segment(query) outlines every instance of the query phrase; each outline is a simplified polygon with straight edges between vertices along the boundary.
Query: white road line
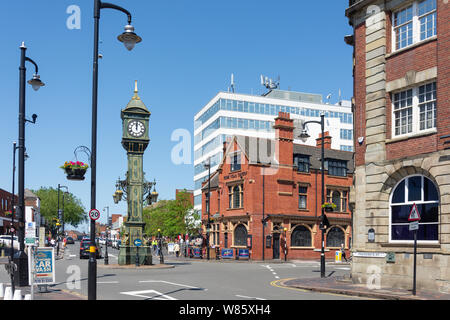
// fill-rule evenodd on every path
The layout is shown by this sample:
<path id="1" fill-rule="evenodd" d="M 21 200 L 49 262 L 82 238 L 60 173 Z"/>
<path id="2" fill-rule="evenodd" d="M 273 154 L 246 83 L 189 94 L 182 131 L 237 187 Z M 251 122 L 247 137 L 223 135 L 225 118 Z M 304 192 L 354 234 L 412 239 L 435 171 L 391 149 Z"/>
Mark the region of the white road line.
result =
<path id="1" fill-rule="evenodd" d="M 249 299 L 262 300 L 266 300 L 266 299 L 255 297 L 246 296 L 240 295 L 234 295 L 237 297 Z"/>
<path id="2" fill-rule="evenodd" d="M 179 286 L 195 289 L 199 289 L 206 290 L 198 287 L 197 287 L 181 284 L 166 281 L 158 280 L 142 280 L 144 281 L 139 281 L 139 283 L 164 283 Z"/>
<path id="3" fill-rule="evenodd" d="M 108 253 L 108 257 L 112 257 L 117 259 L 118 257 L 112 254 Z"/>
<path id="4" fill-rule="evenodd" d="M 167 295 L 165 295 L 157 291 L 153 290 L 145 290 L 143 291 L 136 291 L 124 292 L 120 292 L 120 294 L 127 295 L 129 295 L 137 297 L 141 297 L 149 299 L 160 300 L 178 300 L 174 298 Z"/>
<path id="5" fill-rule="evenodd" d="M 97 282 L 97 284 L 117 284 L 120 282 L 118 281 L 107 281 L 103 282 Z"/>

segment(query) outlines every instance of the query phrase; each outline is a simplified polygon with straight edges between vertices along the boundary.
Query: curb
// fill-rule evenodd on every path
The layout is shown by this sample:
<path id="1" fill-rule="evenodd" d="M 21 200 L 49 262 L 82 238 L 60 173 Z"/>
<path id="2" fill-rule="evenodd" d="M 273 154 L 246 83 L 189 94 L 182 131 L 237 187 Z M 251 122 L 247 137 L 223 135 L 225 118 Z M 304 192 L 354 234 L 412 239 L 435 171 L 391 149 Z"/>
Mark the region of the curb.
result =
<path id="1" fill-rule="evenodd" d="M 163 269 L 168 269 L 175 268 L 175 266 L 173 265 L 168 264 L 160 265 L 162 264 L 152 265 L 142 265 L 138 267 L 134 265 L 124 265 L 112 264 L 106 265 L 102 264 L 98 264 L 97 267 L 101 268 L 110 269 L 132 269 L 136 270 Z"/>
<path id="2" fill-rule="evenodd" d="M 279 285 L 289 288 L 294 288 L 312 291 L 315 292 L 333 293 L 338 294 L 363 297 L 374 298 L 389 300 L 428 300 L 426 299 L 411 295 L 403 296 L 393 294 L 389 294 L 373 292 L 368 292 L 355 290 L 343 289 L 338 289 L 322 287 L 314 287 L 298 285 L 286 285 L 285 282 L 290 280 L 284 280 L 286 281 L 281 280 Z"/>

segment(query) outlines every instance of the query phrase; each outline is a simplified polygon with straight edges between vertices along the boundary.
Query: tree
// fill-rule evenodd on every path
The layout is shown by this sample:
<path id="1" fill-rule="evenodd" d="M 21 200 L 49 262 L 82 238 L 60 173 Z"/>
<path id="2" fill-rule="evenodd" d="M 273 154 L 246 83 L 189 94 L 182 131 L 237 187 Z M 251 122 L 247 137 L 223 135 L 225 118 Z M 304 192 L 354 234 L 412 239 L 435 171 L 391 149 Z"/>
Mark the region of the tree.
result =
<path id="1" fill-rule="evenodd" d="M 40 198 L 40 213 L 51 225 L 55 225 L 53 219 L 58 217 L 58 191 L 57 189 L 41 187 L 38 191 L 31 191 Z M 64 193 L 64 223 L 76 227 L 87 220 L 86 213 L 85 215 L 86 210 L 82 204 L 81 200 L 72 194 L 70 193 Z M 60 208 L 62 211 L 63 203 L 62 205 L 63 197 L 63 191 L 60 190 Z"/>
<path id="2" fill-rule="evenodd" d="M 190 195 L 186 192 L 179 192 L 176 200 L 162 200 L 151 206 L 144 209 L 144 219 L 146 223 L 146 227 L 145 230 L 148 235 L 155 236 L 158 234 L 158 229 L 161 229 L 161 234 L 165 236 L 174 237 L 180 234 L 192 233 L 198 231 L 200 215 L 197 210 L 194 210 L 190 200 Z"/>

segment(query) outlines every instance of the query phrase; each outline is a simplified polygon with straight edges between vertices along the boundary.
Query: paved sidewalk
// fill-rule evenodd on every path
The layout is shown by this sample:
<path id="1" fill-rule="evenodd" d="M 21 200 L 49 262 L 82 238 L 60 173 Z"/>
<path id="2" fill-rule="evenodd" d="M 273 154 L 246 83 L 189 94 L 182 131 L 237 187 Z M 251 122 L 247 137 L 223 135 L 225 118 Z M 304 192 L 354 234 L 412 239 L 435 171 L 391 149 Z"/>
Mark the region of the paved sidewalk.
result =
<path id="1" fill-rule="evenodd" d="M 39 292 L 37 286 L 34 289 L 34 300 L 66 300 L 64 301 L 71 300 L 87 300 L 86 297 L 79 295 L 80 294 L 70 292 L 66 290 L 62 290 L 49 287 L 47 288 L 47 292 Z M 31 287 L 16 287 L 15 290 L 21 290 L 22 301 L 26 294 L 31 294 Z M 10 285 L 8 284 L 4 284 L 5 287 Z M 4 299 L 0 299 L 2 301 Z"/>
<path id="2" fill-rule="evenodd" d="M 450 300 L 450 294 L 416 289 L 416 296 L 412 295 L 412 290 L 391 288 L 369 289 L 366 284 L 354 284 L 349 277 L 328 277 L 326 278 L 294 279 L 280 280 L 278 284 L 285 287 L 303 289 L 318 292 L 322 292 L 342 294 L 353 296 L 381 299 L 396 300 Z"/>

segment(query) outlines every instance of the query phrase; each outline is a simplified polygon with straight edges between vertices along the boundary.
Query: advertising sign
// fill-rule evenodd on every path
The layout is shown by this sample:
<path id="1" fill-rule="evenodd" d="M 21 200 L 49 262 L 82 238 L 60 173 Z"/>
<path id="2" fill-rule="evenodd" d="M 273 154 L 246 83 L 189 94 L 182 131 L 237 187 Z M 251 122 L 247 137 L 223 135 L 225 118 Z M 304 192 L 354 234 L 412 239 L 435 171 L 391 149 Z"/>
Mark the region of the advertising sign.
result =
<path id="1" fill-rule="evenodd" d="M 201 257 L 201 248 L 195 247 L 193 249 L 193 253 L 194 257 L 198 258 Z"/>
<path id="2" fill-rule="evenodd" d="M 221 257 L 224 259 L 232 259 L 233 257 L 233 249 L 229 249 L 226 248 L 222 249 L 221 250 Z"/>
<path id="3" fill-rule="evenodd" d="M 238 255 L 241 260 L 241 258 L 248 259 L 249 257 L 249 249 L 239 249 L 238 251 Z"/>
<path id="4" fill-rule="evenodd" d="M 29 272 L 31 273 L 33 270 L 32 266 L 34 265 L 34 278 L 30 273 L 29 279 L 34 279 L 34 285 L 47 285 L 55 283 L 55 264 L 54 247 L 45 247 L 43 248 L 36 248 L 33 255 L 32 250 L 33 249 L 29 248 Z"/>
<path id="5" fill-rule="evenodd" d="M 25 244 L 29 246 L 31 245 L 34 246 L 36 242 L 36 223 L 34 222 L 28 222 L 26 223 L 25 232 Z"/>

